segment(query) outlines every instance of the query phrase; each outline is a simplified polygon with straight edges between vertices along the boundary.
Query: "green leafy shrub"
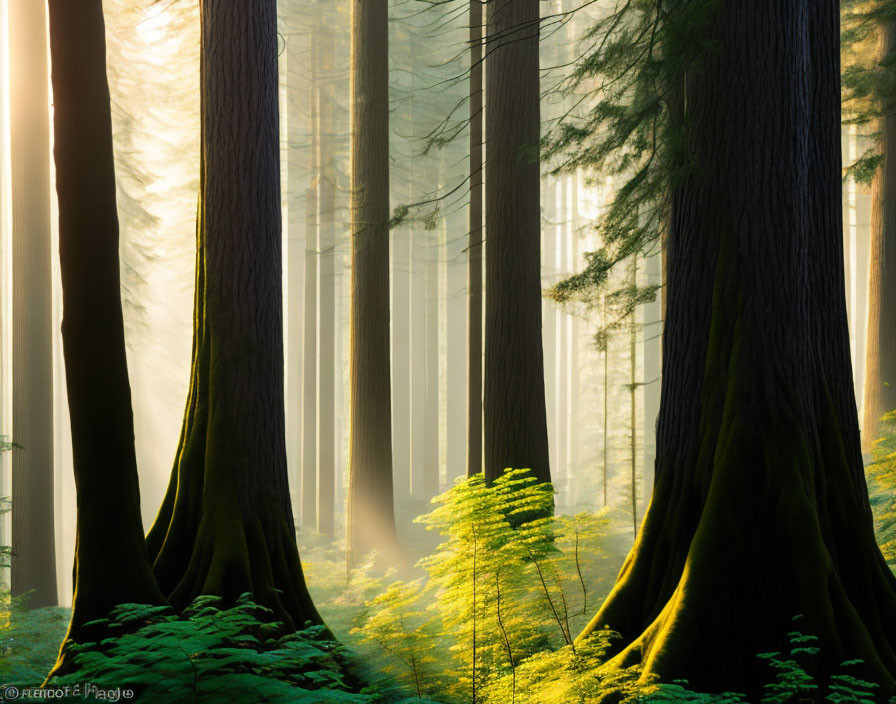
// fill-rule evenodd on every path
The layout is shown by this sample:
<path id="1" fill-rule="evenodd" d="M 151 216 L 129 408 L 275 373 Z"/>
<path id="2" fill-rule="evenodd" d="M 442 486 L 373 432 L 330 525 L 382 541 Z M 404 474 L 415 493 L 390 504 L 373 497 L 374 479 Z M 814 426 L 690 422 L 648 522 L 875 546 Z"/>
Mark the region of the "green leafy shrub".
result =
<path id="1" fill-rule="evenodd" d="M 874 515 L 877 537 L 883 553 L 892 569 L 896 572 L 896 410 L 884 416 L 881 426 L 882 437 L 875 445 L 873 453 L 874 463 L 867 468 L 870 498 Z"/>
<path id="2" fill-rule="evenodd" d="M 416 521 L 442 537 L 437 549 L 418 564 L 426 573 L 419 580 L 394 582 L 366 603 L 363 615 L 349 636 L 366 657 L 397 678 L 411 691 L 460 702 L 483 700 L 484 691 L 499 679 L 514 692 L 524 683 L 514 684 L 519 666 L 533 656 L 568 647 L 575 652 L 574 640 L 599 599 L 598 585 L 610 586 L 602 562 L 605 558 L 603 544 L 610 522 L 604 513 L 554 517 L 552 486 L 538 482 L 525 470 L 511 470 L 489 486 L 481 474 L 464 480 L 433 500 L 436 509 Z"/>
<path id="3" fill-rule="evenodd" d="M 243 595 L 233 608 L 221 609 L 218 597 L 200 597 L 179 617 L 167 607 L 128 604 L 117 607 L 108 619 L 100 620 L 113 635 L 98 643 L 70 644 L 75 669 L 51 682 L 55 687 L 90 682 L 101 688 L 128 688 L 138 693 L 139 700 L 160 704 L 190 702 L 306 702 L 310 704 L 339 704 L 395 701 L 397 697 L 385 690 L 366 688 L 355 676 L 350 655 L 319 626 L 284 635 L 280 623 L 271 622 L 271 611 L 252 602 L 249 595 Z"/>

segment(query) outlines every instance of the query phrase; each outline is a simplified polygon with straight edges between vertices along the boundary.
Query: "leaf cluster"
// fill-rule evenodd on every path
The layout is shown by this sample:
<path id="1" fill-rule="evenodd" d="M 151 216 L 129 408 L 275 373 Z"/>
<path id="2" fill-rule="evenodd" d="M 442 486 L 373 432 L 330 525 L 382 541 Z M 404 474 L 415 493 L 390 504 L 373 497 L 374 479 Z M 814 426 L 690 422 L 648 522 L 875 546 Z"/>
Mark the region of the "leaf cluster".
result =
<path id="1" fill-rule="evenodd" d="M 687 73 L 697 71 L 704 56 L 714 49 L 707 30 L 718 6 L 718 0 L 687 0 L 681 3 L 664 0 L 625 0 L 597 21 L 581 40 L 585 48 L 563 90 L 584 93 L 589 107 L 579 111 L 571 110 L 543 139 L 543 152 L 554 164 L 554 174 L 579 170 L 594 177 L 613 179 L 617 191 L 595 226 L 602 246 L 587 255 L 585 269 L 554 286 L 547 294 L 558 302 L 580 301 L 593 305 L 613 266 L 636 254 L 649 254 L 658 244 L 672 188 L 696 166 L 688 154 L 688 121 L 684 106 L 684 84 Z"/>

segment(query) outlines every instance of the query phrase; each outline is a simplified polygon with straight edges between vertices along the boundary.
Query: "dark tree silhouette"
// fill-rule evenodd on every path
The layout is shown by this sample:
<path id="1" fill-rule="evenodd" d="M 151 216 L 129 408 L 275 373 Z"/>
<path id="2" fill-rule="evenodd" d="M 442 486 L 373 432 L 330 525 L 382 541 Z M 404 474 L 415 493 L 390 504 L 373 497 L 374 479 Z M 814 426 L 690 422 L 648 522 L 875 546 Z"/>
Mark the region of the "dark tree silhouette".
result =
<path id="1" fill-rule="evenodd" d="M 755 654 L 786 648 L 786 632 L 798 630 L 818 637 L 821 651 L 813 666 L 823 678 L 848 658 L 864 659 L 864 674 L 891 695 L 896 687 L 896 581 L 876 546 L 863 470 L 849 354 L 842 252 L 838 3 L 834 0 L 724 2 L 719 3 L 701 40 L 711 47 L 701 65 L 688 72 L 684 93 L 692 168 L 675 189 L 668 243 L 667 301 L 654 495 L 637 541 L 622 570 L 616 586 L 584 634 L 606 625 L 623 635 L 618 663 L 640 662 L 665 679 L 685 678 L 700 689 L 746 689 L 752 696 L 769 676 Z"/>
<path id="2" fill-rule="evenodd" d="M 194 342 L 190 388 L 180 445 L 166 498 L 147 539 L 157 581 L 177 609 L 203 594 L 220 595 L 227 603 L 247 591 L 290 627 L 321 621 L 306 589 L 297 549 L 287 478 L 284 429 L 279 132 L 278 120 L 277 21 L 275 0 L 239 4 L 223 0 L 204 0 L 201 6 L 201 178 L 198 220 Z"/>
<path id="3" fill-rule="evenodd" d="M 351 563 L 371 550 L 379 549 L 390 562 L 398 556 L 393 501 L 389 320 L 389 186 L 388 9 L 386 0 L 352 0 L 352 168 L 351 191 L 352 234 L 351 333 L 351 414 L 350 471 L 348 497 L 348 558 Z"/>
<path id="4" fill-rule="evenodd" d="M 539 42 L 539 0 L 494 0 L 487 4 L 487 68 L 485 125 L 487 152 L 485 180 L 486 225 L 486 268 L 484 420 L 485 476 L 492 481 L 508 468 L 527 468 L 542 481 L 550 481 L 541 324 L 540 171 L 537 155 L 540 138 Z"/>
<path id="5" fill-rule="evenodd" d="M 66 640 L 84 641 L 97 637 L 97 628 L 83 627 L 88 621 L 105 618 L 114 606 L 123 603 L 162 604 L 165 600 L 155 583 L 144 543 L 120 293 L 119 240 L 109 89 L 106 76 L 104 23 L 101 0 L 49 0 L 49 18 L 54 114 L 56 181 L 59 211 L 59 240 L 63 298 L 62 334 L 77 497 L 77 533 L 72 620 Z M 56 670 L 64 669 L 66 652 L 63 648 Z"/>

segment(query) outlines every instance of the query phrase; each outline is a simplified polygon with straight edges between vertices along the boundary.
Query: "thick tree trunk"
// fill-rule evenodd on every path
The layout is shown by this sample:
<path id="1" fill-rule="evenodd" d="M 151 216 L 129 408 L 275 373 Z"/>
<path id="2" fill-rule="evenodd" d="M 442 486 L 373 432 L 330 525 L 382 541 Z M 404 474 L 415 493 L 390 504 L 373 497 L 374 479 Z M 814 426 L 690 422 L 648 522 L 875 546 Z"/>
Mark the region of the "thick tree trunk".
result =
<path id="1" fill-rule="evenodd" d="M 540 140 L 539 41 L 539 0 L 494 0 L 487 5 L 488 81 L 486 91 L 486 141 L 489 155 L 486 164 L 486 292 L 484 426 L 486 479 L 494 480 L 508 468 L 527 468 L 541 481 L 550 481 L 543 356 L 541 341 L 540 170 L 537 153 Z"/>
<path id="2" fill-rule="evenodd" d="M 288 488 L 284 431 L 280 189 L 276 1 L 234 4 L 226 0 L 204 0 L 201 7 L 201 45 L 202 149 L 193 366 L 182 436 L 167 496 L 147 539 L 156 577 L 174 606 L 181 609 L 201 594 L 219 595 L 228 603 L 248 591 L 290 628 L 321 621 L 307 592 L 297 549 Z"/>
<path id="3" fill-rule="evenodd" d="M 87 641 L 100 635 L 85 623 L 106 617 L 115 606 L 124 603 L 162 604 L 165 600 L 155 583 L 144 543 L 120 293 L 119 239 L 109 92 L 105 67 L 105 34 L 101 0 L 49 0 L 49 16 L 53 93 L 56 178 L 59 212 L 59 240 L 64 314 L 62 332 L 77 498 L 77 536 L 74 573 L 75 591 L 71 624 L 66 640 Z M 56 670 L 63 668 L 66 653 L 63 648 Z"/>
<path id="4" fill-rule="evenodd" d="M 482 319 L 483 301 L 482 297 L 483 179 L 483 58 L 482 41 L 483 23 L 482 0 L 470 0 L 470 156 L 469 160 L 470 182 L 468 269 L 468 421 L 467 448 L 467 475 L 472 476 L 482 471 L 482 419 L 483 409 L 482 386 Z"/>
<path id="5" fill-rule="evenodd" d="M 47 5 L 29 0 L 13 0 L 9 3 L 10 95 L 10 157 L 12 192 L 12 438 L 15 443 L 12 454 L 12 523 L 11 592 L 14 597 L 29 594 L 27 604 L 34 608 L 57 605 L 54 512 L 52 303 L 49 114 L 47 106 Z"/>
<path id="6" fill-rule="evenodd" d="M 871 252 L 864 409 L 863 440 L 866 450 L 870 450 L 879 434 L 879 420 L 882 415 L 896 409 L 896 164 L 896 115 L 889 115 L 881 120 L 880 130 L 882 137 L 881 143 L 884 159 L 873 179 L 872 189 Z M 896 23 L 891 23 L 882 30 L 879 42 L 880 61 L 886 61 L 896 49 Z"/>
<path id="7" fill-rule="evenodd" d="M 863 675 L 880 683 L 885 696 L 896 691 L 896 583 L 875 542 L 860 453 L 844 302 L 840 187 L 839 16 L 836 0 L 744 3 L 725 0 L 709 28 L 712 51 L 688 79 L 686 89 L 690 147 L 696 168 L 678 187 L 668 245 L 668 292 L 655 490 L 640 533 L 616 586 L 584 634 L 606 625 L 623 635 L 617 663 L 639 662 L 665 679 L 686 678 L 699 689 L 744 689 L 753 697 L 772 675 L 755 654 L 787 648 L 787 632 L 795 630 L 818 636 L 821 652 L 810 668 L 824 678 L 849 657 L 865 660 Z"/>
<path id="8" fill-rule="evenodd" d="M 389 296 L 389 192 L 388 9 L 386 0 L 352 0 L 352 203 L 351 426 L 347 537 L 348 558 L 350 565 L 372 549 L 379 549 L 387 563 L 398 558 L 393 497 L 390 389 Z"/>

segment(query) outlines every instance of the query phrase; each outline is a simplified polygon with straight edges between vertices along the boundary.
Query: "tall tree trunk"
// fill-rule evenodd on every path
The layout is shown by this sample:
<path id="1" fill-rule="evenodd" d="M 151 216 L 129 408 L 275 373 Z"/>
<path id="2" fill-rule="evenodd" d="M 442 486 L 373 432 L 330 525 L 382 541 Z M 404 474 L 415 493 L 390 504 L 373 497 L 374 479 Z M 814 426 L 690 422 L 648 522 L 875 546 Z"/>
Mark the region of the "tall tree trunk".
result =
<path id="1" fill-rule="evenodd" d="M 569 420 L 569 314 L 564 310 L 556 310 L 557 326 L 554 340 L 556 359 L 556 400 L 554 445 L 556 461 L 554 465 L 553 477 L 559 503 L 567 503 Z M 571 274 L 569 257 L 570 251 L 567 202 L 568 194 L 568 184 L 565 177 L 560 177 L 558 185 L 559 205 L 555 214 L 560 277 L 565 278 Z M 556 306 L 551 300 L 548 305 Z"/>
<path id="2" fill-rule="evenodd" d="M 328 28 L 322 34 L 320 68 L 322 83 L 320 95 L 320 131 L 319 140 L 321 152 L 320 205 L 320 225 L 318 237 L 319 267 L 319 321 L 318 416 L 319 448 L 318 471 L 318 533 L 329 536 L 334 536 L 335 520 L 335 401 L 335 312 L 336 178 L 334 134 L 335 130 L 335 104 L 333 47 L 334 35 Z"/>
<path id="3" fill-rule="evenodd" d="M 198 213 L 194 345 L 190 387 L 182 434 L 169 489 L 147 541 L 157 580 L 176 608 L 182 608 L 201 594 L 219 595 L 227 604 L 248 591 L 289 628 L 320 620 L 306 588 L 297 548 L 288 487 L 284 428 L 280 186 L 276 1 L 263 0 L 250 4 L 234 4 L 226 0 L 203 0 L 201 7 L 201 155 L 200 208 Z"/>
<path id="4" fill-rule="evenodd" d="M 321 88 L 319 75 L 318 56 L 321 43 L 318 38 L 319 27 L 315 27 L 311 37 L 311 78 L 309 88 L 310 135 L 309 164 L 310 185 L 305 194 L 304 303 L 302 401 L 302 434 L 303 440 L 301 501 L 302 505 L 301 524 L 304 530 L 312 532 L 317 528 L 318 473 L 318 429 L 317 425 L 318 369 L 318 303 L 319 271 L 318 214 L 321 183 L 320 172 L 320 100 Z"/>
<path id="5" fill-rule="evenodd" d="M 317 325 L 318 321 L 318 246 L 317 237 L 318 227 L 317 216 L 319 189 L 319 174 L 315 157 L 311 173 L 312 183 L 305 193 L 304 307 L 303 326 L 302 424 L 301 525 L 304 530 L 313 532 L 317 526 L 318 470 L 318 429 L 317 425 L 318 357 Z M 315 117 L 313 131 L 312 145 L 316 144 L 317 122 Z M 312 152 L 317 153 L 313 145 Z"/>
<path id="6" fill-rule="evenodd" d="M 580 471 L 582 463 L 581 433 L 580 428 L 583 423 L 581 412 L 581 387 L 582 389 L 580 350 L 581 341 L 580 320 L 579 316 L 573 315 L 570 320 L 571 332 L 570 368 L 571 379 L 569 420 L 570 426 L 570 447 L 567 492 L 568 504 L 574 506 L 578 504 L 581 485 Z M 571 201 L 570 206 L 570 232 L 572 252 L 572 271 L 581 271 L 583 264 L 580 254 L 578 225 L 580 218 L 578 203 L 579 189 L 579 177 L 577 172 L 569 176 Z"/>
<path id="7" fill-rule="evenodd" d="M 304 357 L 303 353 L 304 307 L 305 214 L 300 206 L 302 189 L 306 174 L 302 158 L 302 136 L 307 124 L 303 111 L 307 82 L 303 73 L 302 44 L 298 24 L 294 19 L 287 40 L 287 194 L 288 212 L 287 235 L 287 269 L 288 277 L 286 313 L 287 320 L 286 361 L 287 454 L 294 515 L 301 516 L 303 449 L 303 407 L 302 386 Z"/>
<path id="8" fill-rule="evenodd" d="M 49 0 L 49 16 L 54 115 L 56 182 L 59 212 L 59 245 L 63 300 L 62 334 L 77 498 L 77 532 L 74 575 L 75 591 L 71 623 L 66 640 L 86 641 L 98 637 L 99 626 L 85 626 L 88 622 L 107 617 L 114 606 L 124 603 L 163 604 L 164 599 L 155 582 L 144 543 L 120 292 L 119 241 L 110 103 L 105 61 L 105 34 L 101 0 Z M 63 649 L 54 671 L 64 669 L 67 649 Z"/>
<path id="9" fill-rule="evenodd" d="M 879 419 L 885 413 L 896 409 L 896 165 L 896 115 L 891 114 L 881 120 L 882 148 L 884 159 L 873 179 L 872 192 L 871 250 L 866 369 L 864 405 L 863 439 L 866 449 L 870 450 L 879 434 Z M 880 32 L 879 51 L 881 63 L 889 58 L 896 47 L 896 23 L 890 23 Z"/>
<path id="10" fill-rule="evenodd" d="M 468 270 L 468 400 L 467 475 L 472 476 L 482 471 L 482 420 L 483 408 L 482 385 L 482 301 L 483 177 L 483 62 L 482 39 L 483 25 L 482 0 L 470 0 L 470 121 L 470 155 L 469 160 L 470 182 Z"/>
<path id="11" fill-rule="evenodd" d="M 602 438 L 603 454 L 602 474 L 603 504 L 605 508 L 608 504 L 608 474 L 609 452 L 609 429 L 608 402 L 609 380 L 609 367 L 608 363 L 609 355 L 609 347 L 608 340 L 604 340 L 602 352 L 603 360 L 603 413 L 602 417 L 603 423 L 603 434 Z"/>
<path id="12" fill-rule="evenodd" d="M 389 151 L 388 6 L 387 0 L 352 0 L 352 176 L 351 180 L 352 244 L 351 441 L 348 507 L 348 561 L 352 563 L 371 550 L 379 549 L 388 563 L 398 557 L 393 498 L 390 390 L 389 290 Z"/>
<path id="13" fill-rule="evenodd" d="M 541 338 L 540 168 L 537 153 L 540 140 L 539 37 L 539 0 L 494 0 L 487 5 L 488 67 L 486 129 L 488 156 L 486 164 L 486 301 L 484 425 L 486 478 L 493 481 L 508 468 L 527 468 L 541 481 L 550 481 L 543 356 Z"/>
<path id="14" fill-rule="evenodd" d="M 50 157 L 47 66 L 47 11 L 44 2 L 13 0 L 9 3 L 10 95 L 10 156 L 12 191 L 12 384 L 13 398 L 12 509 L 11 593 L 14 597 L 29 593 L 28 605 L 35 608 L 57 604 L 54 517 L 52 301 L 50 197 Z"/>
<path id="15" fill-rule="evenodd" d="M 617 664 L 639 661 L 665 679 L 684 678 L 701 690 L 744 689 L 753 699 L 772 675 L 755 654 L 788 649 L 786 633 L 796 630 L 819 637 L 820 654 L 810 668 L 823 679 L 848 658 L 861 658 L 866 665 L 855 672 L 880 683 L 883 697 L 896 692 L 896 581 L 876 546 L 860 453 L 844 301 L 840 188 L 839 12 L 836 0 L 745 3 L 722 1 L 704 39 L 714 48 L 686 82 L 690 156 L 698 166 L 678 186 L 668 245 L 668 294 L 655 492 L 638 539 L 609 597 L 584 633 L 605 625 L 622 634 Z"/>
<path id="16" fill-rule="evenodd" d="M 466 476 L 468 390 L 467 327 L 468 298 L 466 288 L 468 267 L 466 254 L 469 213 L 464 209 L 455 206 L 454 210 L 448 213 L 446 222 L 447 234 L 444 252 L 446 289 L 444 309 L 445 321 L 445 343 L 446 365 L 445 373 L 446 415 L 446 462 L 448 487 L 452 486 L 456 478 Z"/>
<path id="17" fill-rule="evenodd" d="M 393 469 L 395 499 L 400 502 L 406 500 L 410 494 L 411 478 L 411 429 L 412 425 L 411 410 L 411 357 L 412 353 L 411 334 L 411 266 L 412 252 L 409 228 L 401 227 L 393 230 L 392 243 L 393 260 L 392 273 L 392 362 L 391 369 L 393 381 L 392 388 Z"/>
<path id="18" fill-rule="evenodd" d="M 425 288 L 424 298 L 425 310 L 425 323 L 423 352 L 425 380 L 425 399 L 423 411 L 424 437 L 424 464 L 423 497 L 427 502 L 439 493 L 440 483 L 439 422 L 440 418 L 439 369 L 439 245 L 437 231 L 433 231 L 428 239 L 426 250 L 426 259 L 423 267 Z"/>

